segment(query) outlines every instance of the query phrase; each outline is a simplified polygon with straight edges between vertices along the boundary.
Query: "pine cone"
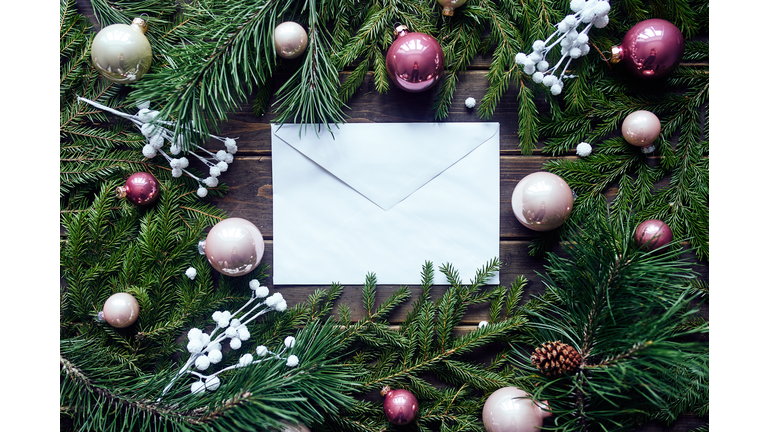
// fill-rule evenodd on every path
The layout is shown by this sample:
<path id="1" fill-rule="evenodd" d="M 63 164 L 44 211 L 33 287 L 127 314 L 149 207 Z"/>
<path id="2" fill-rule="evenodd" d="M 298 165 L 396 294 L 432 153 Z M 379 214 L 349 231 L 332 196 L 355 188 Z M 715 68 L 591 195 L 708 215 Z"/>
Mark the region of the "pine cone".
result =
<path id="1" fill-rule="evenodd" d="M 557 377 L 566 374 L 571 374 L 575 372 L 581 363 L 582 359 L 581 355 L 571 346 L 560 341 L 554 342 L 546 342 L 540 347 L 536 348 L 531 357 L 531 362 L 544 374 L 551 377 Z"/>

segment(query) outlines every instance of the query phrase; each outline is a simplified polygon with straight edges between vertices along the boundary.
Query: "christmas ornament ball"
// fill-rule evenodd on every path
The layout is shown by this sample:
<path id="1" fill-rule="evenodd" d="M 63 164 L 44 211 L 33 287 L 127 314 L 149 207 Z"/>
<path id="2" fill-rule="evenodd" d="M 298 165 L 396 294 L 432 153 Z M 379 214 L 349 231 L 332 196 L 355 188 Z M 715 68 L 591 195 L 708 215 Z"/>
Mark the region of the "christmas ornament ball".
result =
<path id="1" fill-rule="evenodd" d="M 444 56 L 442 48 L 436 39 L 429 35 L 417 32 L 410 32 L 406 26 L 398 25 L 395 30 L 396 36 L 386 55 L 386 66 L 389 77 L 398 88 L 410 92 L 422 92 L 434 86 L 438 81 L 444 70 Z"/>
<path id="2" fill-rule="evenodd" d="M 537 231 L 549 231 L 562 225 L 570 214 L 573 204 L 573 194 L 569 186 L 560 176 L 547 172 L 536 172 L 526 176 L 516 185 L 511 197 L 511 203 L 514 215 L 521 224 L 530 229 Z"/>
<path id="3" fill-rule="evenodd" d="M 228 276 L 241 276 L 250 272 L 255 269 L 263 257 L 265 247 L 262 235 L 257 227 L 247 220 L 240 218 L 229 218 L 223 220 L 212 227 L 205 240 L 200 243 L 200 252 L 205 254 L 212 267 L 221 273 Z"/>
<path id="4" fill-rule="evenodd" d="M 381 393 L 385 398 L 383 405 L 385 415 L 389 422 L 396 425 L 404 425 L 408 424 L 414 420 L 418 413 L 418 402 L 416 398 L 410 391 L 402 389 L 392 390 L 387 386 L 382 389 Z"/>
<path id="5" fill-rule="evenodd" d="M 499 389 L 492 393 L 484 404 L 482 417 L 486 432 L 539 432 L 545 418 L 552 415 L 531 400 L 526 392 L 516 387 L 509 386 Z"/>
<path id="6" fill-rule="evenodd" d="M 274 42 L 277 55 L 286 59 L 293 59 L 303 54 L 307 47 L 308 41 L 307 33 L 301 25 L 295 22 L 290 21 L 286 21 L 277 26 L 274 31 Z"/>
<path id="7" fill-rule="evenodd" d="M 437 0 L 440 5 L 443 6 L 443 16 L 453 16 L 455 9 L 460 7 L 465 4 L 467 0 Z"/>
<path id="8" fill-rule="evenodd" d="M 114 294 L 108 298 L 103 307 L 102 311 L 104 320 L 110 325 L 117 328 L 124 328 L 130 326 L 137 320 L 139 313 L 139 306 L 137 301 L 132 295 L 123 292 Z"/>
<path id="9" fill-rule="evenodd" d="M 94 66 L 102 76 L 115 83 L 128 84 L 137 81 L 149 70 L 152 59 L 152 50 L 149 42 L 145 35 L 148 28 L 147 21 L 136 17 L 130 25 L 122 24 L 113 24 L 102 29 L 93 39 L 91 50 L 91 59 Z"/>
<path id="10" fill-rule="evenodd" d="M 127 199 L 134 204 L 140 206 L 146 206 L 156 201 L 160 194 L 160 184 L 156 178 L 151 174 L 146 172 L 138 172 L 131 175 L 126 181 L 125 185 L 117 188 L 116 193 L 116 197 Z"/>
<path id="11" fill-rule="evenodd" d="M 641 250 L 648 251 L 659 248 L 669 243 L 672 239 L 672 233 L 671 229 L 664 221 L 657 219 L 651 219 L 645 221 L 638 225 L 634 235 L 634 239 L 636 244 Z"/>
<path id="12" fill-rule="evenodd" d="M 643 78 L 659 78 L 670 74 L 679 63 L 682 58 L 684 47 L 684 39 L 681 32 L 674 24 L 662 19 L 650 19 L 639 22 L 626 33 L 620 45 L 611 48 L 611 63 L 623 62 L 632 75 Z"/>
<path id="13" fill-rule="evenodd" d="M 311 432 L 309 428 L 301 423 L 297 424 L 292 424 L 285 422 L 281 422 L 282 425 L 279 431 L 280 432 Z"/>
<path id="14" fill-rule="evenodd" d="M 649 111 L 643 110 L 638 110 L 628 115 L 623 122 L 621 128 L 623 137 L 631 145 L 643 148 L 649 148 L 658 137 L 660 133 L 661 129 L 660 121 L 656 115 Z"/>

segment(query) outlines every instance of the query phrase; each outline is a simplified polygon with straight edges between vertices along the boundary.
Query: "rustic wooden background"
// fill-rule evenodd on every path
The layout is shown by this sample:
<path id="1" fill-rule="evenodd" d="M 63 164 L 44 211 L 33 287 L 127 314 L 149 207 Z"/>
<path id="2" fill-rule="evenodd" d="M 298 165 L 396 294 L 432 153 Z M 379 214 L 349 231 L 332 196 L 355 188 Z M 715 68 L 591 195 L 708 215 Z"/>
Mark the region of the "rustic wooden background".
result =
<path id="1" fill-rule="evenodd" d="M 222 209 L 231 217 L 241 217 L 254 223 L 264 235 L 266 246 L 264 261 L 271 266 L 273 233 L 270 123 L 277 117 L 271 111 L 258 118 L 252 115 L 252 105 L 245 104 L 229 115 L 228 121 L 220 125 L 222 136 L 237 137 L 238 150 L 235 161 L 221 178 L 230 188 L 228 193 L 220 198 L 211 198 L 210 202 Z M 528 256 L 528 246 L 537 233 L 522 226 L 513 215 L 510 203 L 511 194 L 518 181 L 532 172 L 540 171 L 544 162 L 552 158 L 535 149 L 532 155 L 522 155 L 518 147 L 517 126 L 517 88 L 512 84 L 498 105 L 492 118 L 488 121 L 500 123 L 500 254 L 499 259 L 504 263 L 499 277 L 502 284 L 508 285 L 520 274 L 529 279 L 525 299 L 544 290 L 538 273 L 544 273 L 545 259 Z M 396 122 L 435 122 L 430 108 L 435 89 L 422 93 L 407 93 L 392 86 L 387 94 L 382 95 L 373 90 L 372 74 L 369 73 L 362 86 L 348 102 L 348 123 Z M 463 102 L 468 96 L 480 101 L 487 89 L 486 76 L 491 60 L 489 55 L 476 57 L 458 82 L 450 114 L 444 122 L 481 122 L 475 109 L 467 109 Z M 692 415 L 684 415 L 670 426 L 652 423 L 642 427 L 636 432 L 684 432 L 706 424 L 709 418 L 698 418 Z M 349 305 L 354 318 L 363 315 L 361 287 L 366 275 L 360 274 L 360 285 L 346 287 L 340 301 Z M 284 286 L 274 287 L 281 292 L 290 305 L 303 301 L 319 286 Z M 482 307 L 475 307 L 469 310 L 462 323 L 466 329 L 475 328 L 480 321 L 488 319 L 488 310 Z M 100 29 L 88 0 L 77 0 L 79 11 L 90 19 L 96 30 Z M 411 303 L 407 302 L 391 315 L 390 323 L 396 325 L 403 321 Z M 398 286 L 379 285 L 377 297 L 382 299 L 388 297 Z M 709 263 L 700 263 L 695 267 L 705 281 L 709 279 Z M 445 287 L 434 287 L 432 296 L 437 297 L 444 292 Z M 419 287 L 411 287 L 413 300 L 421 293 Z M 276 89 L 287 76 L 278 76 L 274 88 Z M 545 105 L 539 100 L 539 112 L 548 112 Z M 576 158 L 575 150 L 560 158 Z M 609 198 L 615 191 L 615 185 L 606 192 Z M 708 317 L 708 307 L 703 304 L 703 314 Z M 209 150 L 215 152 L 221 148 L 212 146 Z M 272 286 L 269 278 L 262 283 Z M 656 156 L 651 156 L 651 163 L 655 163 Z"/>

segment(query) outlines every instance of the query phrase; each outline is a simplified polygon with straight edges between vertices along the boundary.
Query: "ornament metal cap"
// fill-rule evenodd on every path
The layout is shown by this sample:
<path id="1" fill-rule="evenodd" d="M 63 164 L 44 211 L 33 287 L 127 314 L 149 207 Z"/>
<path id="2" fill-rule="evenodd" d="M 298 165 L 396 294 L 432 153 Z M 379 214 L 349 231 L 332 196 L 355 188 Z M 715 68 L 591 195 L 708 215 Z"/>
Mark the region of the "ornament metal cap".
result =
<path id="1" fill-rule="evenodd" d="M 140 17 L 137 17 L 133 19 L 131 26 L 133 27 L 137 27 L 142 33 L 146 33 L 148 30 L 148 22 Z"/>
<path id="2" fill-rule="evenodd" d="M 442 14 L 445 16 L 453 16 L 454 14 L 454 9 L 451 7 L 448 6 L 444 7 Z"/>
<path id="3" fill-rule="evenodd" d="M 391 390 L 391 388 L 387 385 L 386 385 L 381 389 L 380 393 L 382 396 L 386 396 Z"/>
<path id="4" fill-rule="evenodd" d="M 408 27 L 402 24 L 396 22 L 396 26 L 394 32 L 397 37 L 400 37 L 405 36 L 408 32 Z"/>
<path id="5" fill-rule="evenodd" d="M 612 46 L 610 52 L 611 52 L 611 56 L 609 60 L 610 64 L 615 64 L 619 62 L 623 59 L 624 55 L 623 47 L 619 46 Z"/>
<path id="6" fill-rule="evenodd" d="M 205 255 L 206 244 L 206 240 L 202 240 L 198 242 L 198 253 L 201 255 Z"/>
<path id="7" fill-rule="evenodd" d="M 115 195 L 118 199 L 122 199 L 126 198 L 127 194 L 127 188 L 123 186 L 120 186 L 116 188 Z"/>

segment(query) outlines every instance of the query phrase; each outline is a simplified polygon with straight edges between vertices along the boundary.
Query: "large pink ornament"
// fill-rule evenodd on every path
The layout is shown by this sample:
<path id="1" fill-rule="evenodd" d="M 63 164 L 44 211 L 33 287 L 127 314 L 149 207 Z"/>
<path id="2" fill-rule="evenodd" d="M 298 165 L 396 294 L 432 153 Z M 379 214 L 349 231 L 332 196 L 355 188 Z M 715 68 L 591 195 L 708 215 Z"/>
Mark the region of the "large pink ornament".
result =
<path id="1" fill-rule="evenodd" d="M 443 16 L 453 16 L 455 9 L 465 4 L 467 0 L 437 0 L 440 5 L 443 6 Z"/>
<path id="2" fill-rule="evenodd" d="M 516 186 L 512 194 L 511 201 L 513 212 L 518 221 L 526 227 L 536 231 L 548 231 L 556 228 L 563 224 L 570 214 L 573 204 L 573 194 L 569 186 L 560 176 L 547 172 L 535 172 L 524 177 Z"/>
<path id="3" fill-rule="evenodd" d="M 611 47 L 611 63 L 623 62 L 632 74 L 639 77 L 648 78 L 662 77 L 668 75 L 679 63 L 682 57 L 684 48 L 684 39 L 681 32 L 674 24 L 662 19 L 648 19 L 640 22 L 631 28 L 624 37 L 620 46 Z"/>
<path id="4" fill-rule="evenodd" d="M 282 23 L 275 28 L 274 33 L 274 42 L 277 55 L 286 59 L 292 59 L 300 56 L 306 50 L 308 42 L 308 37 L 306 32 L 302 26 L 295 22 L 288 21 Z"/>
<path id="5" fill-rule="evenodd" d="M 383 405 L 385 415 L 390 422 L 396 425 L 406 425 L 415 419 L 418 413 L 418 402 L 416 398 L 410 391 L 402 389 L 396 390 L 391 390 L 389 386 L 385 386 L 380 392 L 385 398 Z"/>
<path id="6" fill-rule="evenodd" d="M 653 142 L 658 138 L 661 128 L 660 122 L 657 116 L 649 111 L 643 110 L 639 110 L 628 115 L 622 123 L 622 135 L 628 143 L 634 146 L 641 147 L 644 153 L 651 153 L 654 149 Z"/>
<path id="7" fill-rule="evenodd" d="M 386 66 L 389 77 L 397 87 L 409 92 L 419 92 L 427 90 L 436 84 L 444 70 L 444 57 L 442 48 L 436 39 L 424 33 L 409 32 L 406 26 L 400 25 L 395 28 L 396 39 L 387 52 L 386 61 Z"/>
<path id="8" fill-rule="evenodd" d="M 527 393 L 516 387 L 504 387 L 491 394 L 484 405 L 482 417 L 487 432 L 539 432 L 543 424 L 543 419 L 552 415 L 540 406 L 532 401 Z"/>
<path id="9" fill-rule="evenodd" d="M 281 427 L 280 432 L 311 432 L 309 428 L 301 423 L 297 424 L 291 424 L 283 421 L 282 423 L 281 421 L 282 426 Z"/>
<path id="10" fill-rule="evenodd" d="M 137 300 L 131 295 L 127 293 L 116 293 L 109 297 L 105 303 L 102 310 L 99 315 L 99 318 L 102 318 L 110 325 L 117 328 L 124 328 L 129 326 L 135 322 L 139 315 L 139 306 Z"/>
<path id="11" fill-rule="evenodd" d="M 209 232 L 206 239 L 199 243 L 200 254 L 205 254 L 212 267 L 221 273 L 228 276 L 240 276 L 248 273 L 255 269 L 263 257 L 265 247 L 262 235 L 257 227 L 247 220 L 240 218 L 228 218 L 216 224 Z"/>
<path id="12" fill-rule="evenodd" d="M 116 195 L 119 198 L 125 198 L 134 204 L 141 206 L 146 206 L 156 201 L 160 193 L 160 185 L 158 181 L 152 174 L 145 172 L 137 172 L 129 177 L 126 181 L 125 185 L 117 188 Z"/>
<path id="13" fill-rule="evenodd" d="M 661 247 L 669 243 L 672 239 L 672 232 L 670 227 L 663 221 L 656 219 L 652 219 L 642 222 L 637 228 L 634 235 L 635 242 L 640 249 L 646 251 L 650 251 Z"/>

